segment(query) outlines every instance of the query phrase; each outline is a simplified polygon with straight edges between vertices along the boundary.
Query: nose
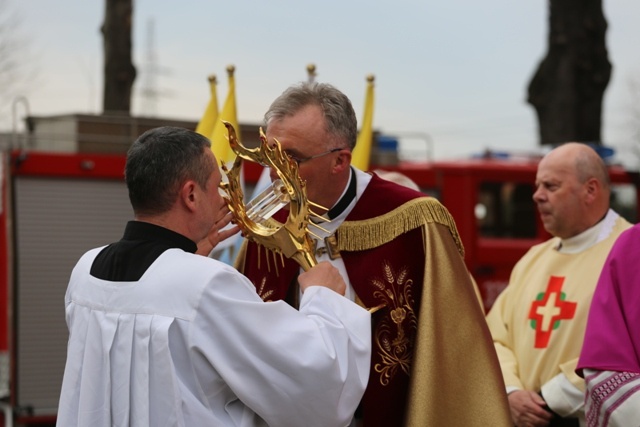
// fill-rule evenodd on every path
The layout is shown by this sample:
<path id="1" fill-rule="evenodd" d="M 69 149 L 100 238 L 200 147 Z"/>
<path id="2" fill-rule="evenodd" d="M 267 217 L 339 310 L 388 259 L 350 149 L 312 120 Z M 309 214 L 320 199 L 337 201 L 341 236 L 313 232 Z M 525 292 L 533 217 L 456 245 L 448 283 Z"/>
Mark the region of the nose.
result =
<path id="1" fill-rule="evenodd" d="M 538 186 L 532 196 L 533 201 L 537 203 L 543 201 L 544 197 L 544 191 L 542 187 L 540 186 Z"/>

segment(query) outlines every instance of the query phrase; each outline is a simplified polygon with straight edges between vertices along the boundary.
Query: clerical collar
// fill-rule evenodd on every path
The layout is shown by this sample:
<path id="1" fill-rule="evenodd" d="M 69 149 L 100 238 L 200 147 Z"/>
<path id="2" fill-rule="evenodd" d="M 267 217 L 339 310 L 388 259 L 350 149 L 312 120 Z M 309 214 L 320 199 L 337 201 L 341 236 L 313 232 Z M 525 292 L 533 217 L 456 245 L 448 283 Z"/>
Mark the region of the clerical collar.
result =
<path id="1" fill-rule="evenodd" d="M 157 245 L 167 246 L 169 248 L 178 248 L 194 254 L 197 250 L 197 244 L 190 239 L 183 235 L 167 228 L 152 223 L 136 220 L 130 221 L 126 224 L 125 231 L 122 240 L 131 241 L 149 241 Z"/>
<path id="2" fill-rule="evenodd" d="M 608 237 L 611 233 L 619 216 L 615 211 L 609 209 L 603 219 L 590 228 L 579 234 L 570 238 L 562 239 L 558 245 L 557 250 L 562 253 L 573 254 L 581 252 L 600 242 Z"/>
<path id="3" fill-rule="evenodd" d="M 331 221 L 332 220 L 339 216 L 350 204 L 356 196 L 357 192 L 357 182 L 354 169 L 351 167 L 350 179 L 346 190 L 339 201 L 326 213 Z"/>
<path id="4" fill-rule="evenodd" d="M 149 267 L 168 249 L 179 248 L 186 252 L 195 253 L 197 249 L 196 243 L 183 235 L 163 227 L 150 223 L 139 221 L 128 221 L 122 239 L 103 248 L 93 261 L 90 271 L 91 275 L 99 279 L 115 282 L 132 282 L 140 280 Z"/>

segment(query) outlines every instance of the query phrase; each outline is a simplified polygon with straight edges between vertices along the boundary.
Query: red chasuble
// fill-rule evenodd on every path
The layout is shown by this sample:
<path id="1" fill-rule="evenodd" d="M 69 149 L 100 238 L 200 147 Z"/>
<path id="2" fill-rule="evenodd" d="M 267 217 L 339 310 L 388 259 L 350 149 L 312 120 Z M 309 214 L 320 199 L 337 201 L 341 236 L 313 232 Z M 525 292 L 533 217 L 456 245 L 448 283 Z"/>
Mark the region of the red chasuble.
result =
<path id="1" fill-rule="evenodd" d="M 493 344 L 484 319 L 484 314 L 463 261 L 462 246 L 452 216 L 437 200 L 380 178 L 374 175 L 354 208 L 336 232 L 337 245 L 359 302 L 367 308 L 382 307 L 372 314 L 372 357 L 369 383 L 361 405 L 364 426 L 511 426 L 505 389 Z M 239 255 L 237 266 L 254 284 L 265 301 L 283 299 L 290 301 L 297 296 L 297 286 L 292 286 L 300 267 L 290 259 L 275 262 L 272 254 L 250 242 Z"/>

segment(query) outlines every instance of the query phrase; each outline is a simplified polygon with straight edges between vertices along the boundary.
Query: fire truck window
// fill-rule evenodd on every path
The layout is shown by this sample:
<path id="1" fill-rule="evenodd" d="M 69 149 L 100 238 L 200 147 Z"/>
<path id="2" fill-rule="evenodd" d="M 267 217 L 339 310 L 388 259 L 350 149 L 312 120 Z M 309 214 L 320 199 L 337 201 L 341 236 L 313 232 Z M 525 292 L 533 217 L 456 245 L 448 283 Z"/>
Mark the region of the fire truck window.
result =
<path id="1" fill-rule="evenodd" d="M 484 182 L 479 186 L 478 203 L 475 208 L 475 214 L 480 237 L 515 238 L 536 238 L 536 209 L 532 197 L 534 188 L 530 183 L 498 182 Z"/>
<path id="2" fill-rule="evenodd" d="M 638 205 L 635 185 L 631 184 L 618 184 L 614 183 L 611 187 L 611 198 L 610 202 L 611 208 L 627 219 L 630 223 L 637 223 Z"/>

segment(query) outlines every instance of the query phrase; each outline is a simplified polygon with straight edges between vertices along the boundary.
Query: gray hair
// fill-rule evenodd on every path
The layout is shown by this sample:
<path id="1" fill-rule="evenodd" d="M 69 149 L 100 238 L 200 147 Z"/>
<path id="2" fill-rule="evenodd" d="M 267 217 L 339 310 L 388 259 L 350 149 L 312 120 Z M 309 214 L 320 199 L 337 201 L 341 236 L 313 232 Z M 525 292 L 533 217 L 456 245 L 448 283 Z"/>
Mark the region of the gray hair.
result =
<path id="1" fill-rule="evenodd" d="M 210 176 L 216 166 L 205 154 L 205 149 L 210 149 L 211 143 L 206 137 L 192 131 L 177 127 L 165 126 L 149 130 L 142 134 L 132 145 L 128 151 L 125 169 L 125 178 L 129 193 L 129 198 L 135 214 L 141 214 L 152 215 L 166 212 L 173 206 L 181 186 L 188 180 L 194 180 L 201 188 L 205 189 Z"/>
<path id="2" fill-rule="evenodd" d="M 357 137 L 357 119 L 351 103 L 347 96 L 330 84 L 313 82 L 303 82 L 288 88 L 277 98 L 273 102 L 263 117 L 266 129 L 272 121 L 279 120 L 295 114 L 308 105 L 316 105 L 322 108 L 325 120 L 327 132 L 342 146 L 346 145 L 353 150 Z"/>

